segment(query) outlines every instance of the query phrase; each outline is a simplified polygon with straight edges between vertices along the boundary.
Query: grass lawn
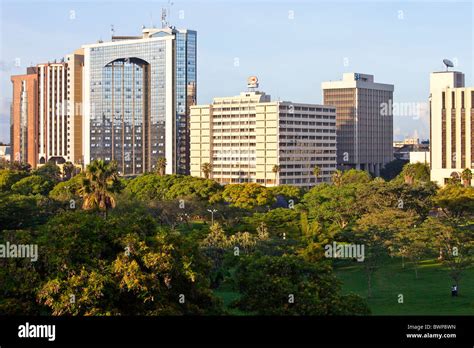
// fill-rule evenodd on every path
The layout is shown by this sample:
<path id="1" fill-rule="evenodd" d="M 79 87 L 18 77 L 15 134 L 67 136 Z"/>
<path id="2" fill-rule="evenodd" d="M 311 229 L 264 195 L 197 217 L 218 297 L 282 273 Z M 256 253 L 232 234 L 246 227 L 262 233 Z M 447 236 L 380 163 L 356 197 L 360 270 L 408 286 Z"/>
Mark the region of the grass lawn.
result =
<path id="1" fill-rule="evenodd" d="M 248 313 L 242 311 L 238 309 L 232 308 L 229 307 L 231 303 L 235 300 L 239 298 L 239 293 L 235 291 L 229 286 L 222 285 L 219 289 L 218 289 L 214 291 L 214 294 L 222 299 L 225 307 L 229 315 L 250 315 L 252 314 Z"/>
<path id="2" fill-rule="evenodd" d="M 435 260 L 428 260 L 421 263 L 418 273 L 418 279 L 415 278 L 415 272 L 409 263 L 402 268 L 400 259 L 389 259 L 376 271 L 372 285 L 372 298 L 367 301 L 373 315 L 474 315 L 474 269 L 466 270 L 460 282 L 458 297 L 451 297 L 451 289 L 452 281 L 448 274 L 448 270 Z M 342 288 L 345 293 L 352 292 L 367 298 L 367 284 L 366 275 L 362 266 L 355 263 L 335 267 L 335 274 L 342 282 Z M 398 303 L 398 294 L 403 294 L 404 304 Z"/>
<path id="3" fill-rule="evenodd" d="M 421 263 L 418 273 L 418 279 L 415 278 L 415 273 L 410 263 L 406 263 L 404 268 L 402 268 L 400 259 L 389 259 L 376 271 L 373 281 L 372 298 L 367 301 L 373 315 L 474 315 L 474 268 L 465 271 L 459 287 L 459 297 L 451 297 L 451 288 L 452 282 L 448 274 L 448 270 L 435 260 L 428 260 Z M 366 276 L 362 265 L 355 263 L 341 264 L 335 267 L 335 274 L 342 282 L 342 288 L 344 293 L 354 292 L 366 299 L 367 293 L 367 285 Z M 215 291 L 215 295 L 219 296 L 223 301 L 230 315 L 252 315 L 238 310 L 229 308 L 229 304 L 240 295 L 225 285 Z M 398 303 L 398 294 L 403 294 L 403 304 Z"/>

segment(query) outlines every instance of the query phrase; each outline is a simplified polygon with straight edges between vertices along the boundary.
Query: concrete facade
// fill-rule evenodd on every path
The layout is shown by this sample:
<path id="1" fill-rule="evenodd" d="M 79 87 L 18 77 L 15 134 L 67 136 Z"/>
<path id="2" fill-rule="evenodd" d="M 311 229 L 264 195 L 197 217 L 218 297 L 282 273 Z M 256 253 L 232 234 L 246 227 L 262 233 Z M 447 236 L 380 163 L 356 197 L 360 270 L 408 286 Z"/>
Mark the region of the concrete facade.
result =
<path id="1" fill-rule="evenodd" d="M 368 171 L 376 176 L 380 175 L 380 170 L 387 163 L 393 160 L 392 144 L 393 140 L 393 96 L 394 86 L 389 84 L 375 83 L 373 75 L 354 73 L 344 73 L 342 81 L 331 81 L 322 83 L 324 105 L 336 106 L 337 119 L 337 158 L 338 168 L 344 170 L 354 168 Z"/>
<path id="2" fill-rule="evenodd" d="M 462 171 L 466 168 L 473 169 L 474 163 L 474 87 L 465 87 L 464 74 L 456 71 L 431 72 L 430 79 L 430 116 L 431 172 L 431 180 L 443 186 L 451 176 L 460 176 Z"/>
<path id="3" fill-rule="evenodd" d="M 234 97 L 215 98 L 212 104 L 191 107 L 191 175 L 203 178 L 202 164 L 209 163 L 212 167 L 211 178 L 222 184 L 252 182 L 268 186 L 286 184 L 309 187 L 316 184 L 316 178 L 313 174 L 313 168 L 317 166 L 322 170 L 317 182 L 329 182 L 332 174 L 336 168 L 336 117 L 334 108 L 320 105 L 273 101 L 264 92 L 248 91 Z M 275 173 L 275 167 L 279 169 Z"/>

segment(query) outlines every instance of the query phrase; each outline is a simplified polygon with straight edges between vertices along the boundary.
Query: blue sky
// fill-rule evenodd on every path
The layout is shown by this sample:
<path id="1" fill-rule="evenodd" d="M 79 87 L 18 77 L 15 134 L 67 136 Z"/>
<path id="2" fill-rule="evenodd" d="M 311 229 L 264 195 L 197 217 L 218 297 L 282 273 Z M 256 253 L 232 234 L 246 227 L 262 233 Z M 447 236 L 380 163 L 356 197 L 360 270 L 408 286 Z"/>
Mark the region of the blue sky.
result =
<path id="1" fill-rule="evenodd" d="M 442 59 L 447 57 L 456 63 L 456 70 L 466 73 L 466 85 L 474 86 L 474 24 L 474 5 L 471 1 L 259 1 L 180 1 L 176 0 L 171 7 L 170 23 L 178 27 L 198 30 L 198 103 L 208 103 L 216 96 L 234 95 L 245 89 L 247 75 L 258 75 L 261 89 L 272 95 L 274 99 L 290 100 L 295 102 L 322 103 L 320 82 L 341 79 L 344 72 L 361 72 L 375 75 L 376 82 L 395 84 L 395 102 L 414 107 L 415 103 L 426 103 L 429 93 L 429 72 L 444 70 Z M 0 141 L 9 141 L 9 115 L 11 96 L 10 75 L 24 73 L 27 66 L 60 58 L 82 45 L 110 38 L 110 24 L 114 25 L 116 35 L 135 35 L 140 33 L 141 26 L 160 25 L 161 6 L 167 6 L 167 1 L 57 1 L 0 0 Z M 394 135 L 396 139 L 413 135 L 415 130 L 421 138 L 429 138 L 428 115 L 425 108 L 421 113 L 394 117 Z M 14 65 L 19 57 L 20 67 Z"/>

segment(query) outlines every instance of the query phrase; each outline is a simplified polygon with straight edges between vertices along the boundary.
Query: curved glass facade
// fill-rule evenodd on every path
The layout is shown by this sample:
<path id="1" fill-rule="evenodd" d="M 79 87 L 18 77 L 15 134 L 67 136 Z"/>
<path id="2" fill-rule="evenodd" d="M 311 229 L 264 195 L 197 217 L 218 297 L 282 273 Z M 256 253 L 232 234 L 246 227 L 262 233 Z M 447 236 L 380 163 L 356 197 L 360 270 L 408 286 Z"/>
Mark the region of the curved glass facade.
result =
<path id="1" fill-rule="evenodd" d="M 90 81 L 89 85 L 90 105 L 90 161 L 101 158 L 107 161 L 117 160 L 121 174 L 128 175 L 140 174 L 154 169 L 159 157 L 165 157 L 165 150 L 166 134 L 165 130 L 166 112 L 166 40 L 157 40 L 149 39 L 139 43 L 135 40 L 129 43 L 120 42 L 116 45 L 99 45 L 90 48 Z"/>
<path id="2" fill-rule="evenodd" d="M 153 171 L 159 158 L 164 156 L 167 160 L 167 173 L 189 174 L 189 108 L 196 103 L 196 31 L 169 28 L 157 29 L 144 29 L 142 37 L 133 37 L 116 41 L 85 46 L 88 57 L 85 69 L 89 79 L 85 86 L 89 95 L 88 127 L 86 131 L 90 141 L 88 158 L 89 162 L 99 158 L 108 161 L 117 160 L 121 174 L 132 175 Z"/>

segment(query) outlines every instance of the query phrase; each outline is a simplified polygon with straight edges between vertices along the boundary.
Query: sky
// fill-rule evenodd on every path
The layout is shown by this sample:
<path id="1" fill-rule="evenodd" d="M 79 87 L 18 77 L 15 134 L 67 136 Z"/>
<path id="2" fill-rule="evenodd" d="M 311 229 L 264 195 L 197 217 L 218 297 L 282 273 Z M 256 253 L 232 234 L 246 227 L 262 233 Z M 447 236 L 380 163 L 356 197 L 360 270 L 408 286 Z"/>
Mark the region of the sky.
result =
<path id="1" fill-rule="evenodd" d="M 396 109 L 394 120 L 394 139 L 415 136 L 425 139 L 429 138 L 429 114 L 427 106 L 430 72 L 445 70 L 442 59 L 447 58 L 454 62 L 455 70 L 465 72 L 466 86 L 474 86 L 474 0 L 454 1 L 348 1 L 332 0 L 274 1 L 258 0 L 220 1 L 216 0 L 180 1 L 143 1 L 101 0 L 97 1 L 21 0 L 0 0 L 0 141 L 9 143 L 10 107 L 12 96 L 11 75 L 24 74 L 27 66 L 59 59 L 85 44 L 95 43 L 99 39 L 110 41 L 112 24 L 116 35 L 140 35 L 142 25 L 160 27 L 161 7 L 171 8 L 169 22 L 176 27 L 196 30 L 198 34 L 198 80 L 197 84 L 198 104 L 211 103 L 213 97 L 232 96 L 246 90 L 246 78 L 252 75 L 258 76 L 261 90 L 271 95 L 273 99 L 309 103 L 322 103 L 321 82 L 340 79 L 345 72 L 357 72 L 375 75 L 375 82 L 395 84 L 394 101 Z"/>

